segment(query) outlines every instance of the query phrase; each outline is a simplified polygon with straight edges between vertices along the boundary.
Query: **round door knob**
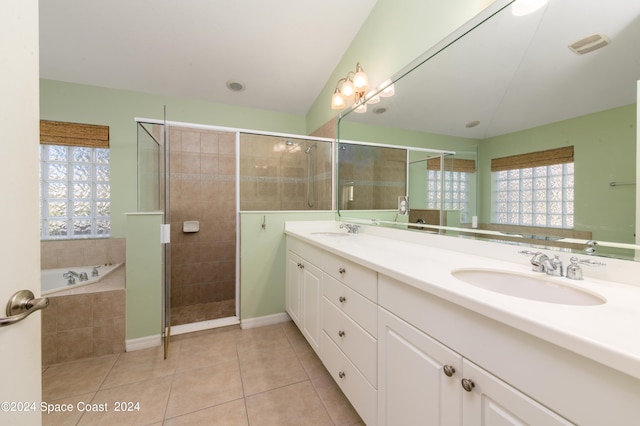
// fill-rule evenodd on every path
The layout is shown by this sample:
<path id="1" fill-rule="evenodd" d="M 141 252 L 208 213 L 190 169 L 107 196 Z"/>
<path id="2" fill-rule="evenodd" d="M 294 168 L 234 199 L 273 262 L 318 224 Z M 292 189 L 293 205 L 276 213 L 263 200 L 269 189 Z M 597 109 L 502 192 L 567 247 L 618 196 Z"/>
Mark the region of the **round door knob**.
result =
<path id="1" fill-rule="evenodd" d="M 475 386 L 475 383 L 470 379 L 463 378 L 461 381 L 461 384 L 464 390 L 468 392 L 471 392 Z"/>
<path id="2" fill-rule="evenodd" d="M 339 374 L 338 374 L 341 379 L 344 379 L 346 377 L 346 373 L 342 371 L 340 371 Z"/>
<path id="3" fill-rule="evenodd" d="M 346 273 L 346 269 L 344 268 L 339 268 L 338 272 L 341 274 L 345 274 Z"/>
<path id="4" fill-rule="evenodd" d="M 339 337 L 344 337 L 346 334 L 343 330 L 339 330 L 338 333 Z"/>
<path id="5" fill-rule="evenodd" d="M 444 374 L 448 377 L 452 377 L 456 371 L 454 367 L 450 365 L 444 365 L 443 368 Z"/>
<path id="6" fill-rule="evenodd" d="M 346 297 L 342 296 L 339 297 L 339 302 L 343 303 L 346 302 Z"/>

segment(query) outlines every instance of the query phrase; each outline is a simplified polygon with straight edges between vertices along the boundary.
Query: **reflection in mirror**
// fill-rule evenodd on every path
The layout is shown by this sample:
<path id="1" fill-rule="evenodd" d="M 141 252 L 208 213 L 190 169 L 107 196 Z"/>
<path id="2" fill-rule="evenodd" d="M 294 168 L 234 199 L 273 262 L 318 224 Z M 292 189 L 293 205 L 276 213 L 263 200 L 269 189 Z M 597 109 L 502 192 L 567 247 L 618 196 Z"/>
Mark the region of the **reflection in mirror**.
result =
<path id="1" fill-rule="evenodd" d="M 476 170 L 468 207 L 455 207 L 460 211 L 460 228 L 470 228 L 476 215 L 479 229 L 490 229 L 496 237 L 546 246 L 558 239 L 577 242 L 577 247 L 584 248 L 587 239 L 600 242 L 595 254 L 634 257 L 636 217 L 636 90 L 640 72 L 640 54 L 635 46 L 640 38 L 640 3 L 621 0 L 604 3 L 594 0 L 549 0 L 546 6 L 525 16 L 514 16 L 512 5 L 484 12 L 394 76 L 395 97 L 383 99 L 365 114 L 343 113 L 339 120 L 339 139 L 356 140 L 455 151 L 477 151 Z M 506 198 L 537 197 L 501 212 L 498 173 L 492 166 L 494 161 L 570 147 L 574 150 L 572 177 L 565 169 L 560 174 L 560 186 L 549 176 L 528 181 L 506 181 L 515 188 Z M 411 166 L 409 191 L 412 210 L 428 197 L 429 173 Z M 569 47 L 594 34 L 603 34 L 601 48 L 578 54 Z M 557 171 L 513 166 L 517 173 L 546 173 L 550 176 Z M 571 219 L 556 220 L 556 206 L 563 206 Z M 505 213 L 509 220 L 499 224 L 500 213 Z M 556 202 L 556 195 L 574 193 Z M 424 182 L 423 189 L 417 189 L 416 181 Z"/>

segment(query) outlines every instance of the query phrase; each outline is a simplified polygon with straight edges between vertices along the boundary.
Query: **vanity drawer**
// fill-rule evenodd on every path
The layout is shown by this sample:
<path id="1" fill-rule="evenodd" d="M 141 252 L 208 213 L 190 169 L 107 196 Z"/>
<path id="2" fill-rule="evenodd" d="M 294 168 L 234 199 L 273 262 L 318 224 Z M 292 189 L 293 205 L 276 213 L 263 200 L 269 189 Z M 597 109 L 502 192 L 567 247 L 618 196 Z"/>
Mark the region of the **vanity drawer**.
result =
<path id="1" fill-rule="evenodd" d="M 375 339 L 346 315 L 342 312 L 332 303 L 325 298 L 323 298 L 322 306 L 323 330 L 360 371 L 373 386 L 377 386 L 377 340 Z"/>
<path id="2" fill-rule="evenodd" d="M 323 279 L 323 295 L 341 311 L 350 317 L 370 334 L 375 338 L 377 335 L 377 305 L 372 302 L 360 294 L 343 284 L 331 276 L 325 273 Z"/>
<path id="3" fill-rule="evenodd" d="M 323 363 L 333 378 L 360 416 L 366 425 L 371 426 L 377 424 L 377 392 L 375 388 L 371 386 L 367 380 L 340 350 L 326 333 L 323 332 L 321 347 Z"/>
<path id="4" fill-rule="evenodd" d="M 371 270 L 345 259 L 329 254 L 325 258 L 324 271 L 342 283 L 343 283 L 374 302 L 377 302 L 377 273 Z"/>

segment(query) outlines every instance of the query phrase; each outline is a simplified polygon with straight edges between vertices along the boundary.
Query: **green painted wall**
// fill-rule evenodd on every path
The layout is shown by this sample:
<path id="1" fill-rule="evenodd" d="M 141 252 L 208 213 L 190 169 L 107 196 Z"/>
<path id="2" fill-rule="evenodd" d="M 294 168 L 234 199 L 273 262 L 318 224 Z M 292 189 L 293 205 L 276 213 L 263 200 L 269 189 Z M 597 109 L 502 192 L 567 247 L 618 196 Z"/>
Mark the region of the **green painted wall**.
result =
<path id="1" fill-rule="evenodd" d="M 265 213 L 242 212 L 240 216 L 241 233 L 240 240 L 241 285 L 240 289 L 241 297 L 241 319 L 255 318 L 285 312 L 285 267 L 286 253 L 284 229 L 285 221 L 302 220 L 335 220 L 335 212 L 271 212 Z M 261 227 L 265 223 L 265 230 Z"/>
<path id="2" fill-rule="evenodd" d="M 242 108 L 190 99 L 157 96 L 137 92 L 118 90 L 47 80 L 40 80 L 40 109 L 41 119 L 106 125 L 110 127 L 112 209 L 111 214 L 113 237 L 125 237 L 124 213 L 137 211 L 137 147 L 136 143 L 137 133 L 135 117 L 163 119 L 163 105 L 167 106 L 167 120 L 230 127 L 299 134 L 305 134 L 305 121 L 304 117 L 270 111 Z"/>
<path id="3" fill-rule="evenodd" d="M 490 160 L 494 158 L 565 146 L 574 146 L 575 171 L 575 229 L 591 231 L 594 240 L 635 243 L 635 185 L 612 187 L 608 184 L 613 181 L 634 183 L 636 179 L 636 108 L 634 104 L 518 132 L 487 139 L 480 142 L 478 146 L 480 162 L 480 222 L 489 222 L 491 207 L 490 203 L 491 185 Z"/>
<path id="4" fill-rule="evenodd" d="M 160 335 L 162 331 L 162 247 L 160 240 L 160 231 L 163 218 L 163 213 L 136 213 L 126 215 L 126 314 L 126 340 Z"/>

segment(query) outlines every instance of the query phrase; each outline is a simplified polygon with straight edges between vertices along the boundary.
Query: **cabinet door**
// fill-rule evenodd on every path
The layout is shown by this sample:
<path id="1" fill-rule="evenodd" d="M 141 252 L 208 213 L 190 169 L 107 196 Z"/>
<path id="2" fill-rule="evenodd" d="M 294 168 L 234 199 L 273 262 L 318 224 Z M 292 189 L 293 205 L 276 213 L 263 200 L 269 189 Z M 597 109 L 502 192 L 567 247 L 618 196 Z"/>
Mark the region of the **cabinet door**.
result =
<path id="1" fill-rule="evenodd" d="M 464 426 L 473 426 L 490 425 L 494 426 L 521 425 L 539 425 L 552 426 L 573 424 L 535 401 L 468 360 L 464 360 L 463 371 L 464 378 L 473 382 L 474 386 L 470 391 L 464 392 L 463 401 L 463 412 Z M 521 367 L 526 369 L 526 364 Z"/>
<path id="2" fill-rule="evenodd" d="M 453 426 L 461 424 L 461 409 L 460 404 L 462 389 L 459 384 L 462 368 L 462 360 L 461 356 L 447 348 L 422 332 L 383 309 L 379 307 L 379 318 L 378 351 L 379 356 L 378 373 L 378 420 L 380 425 L 432 425 Z M 448 374 L 444 374 L 446 365 Z"/>
<path id="3" fill-rule="evenodd" d="M 302 274 L 302 331 L 311 345 L 317 353 L 319 352 L 320 332 L 321 327 L 320 322 L 321 283 L 322 275 L 322 271 L 310 263 L 303 261 Z"/>
<path id="4" fill-rule="evenodd" d="M 294 322 L 300 327 L 302 326 L 301 317 L 302 299 L 301 301 L 302 293 L 302 259 L 294 253 L 288 250 L 287 254 L 286 265 L 286 310 Z"/>

